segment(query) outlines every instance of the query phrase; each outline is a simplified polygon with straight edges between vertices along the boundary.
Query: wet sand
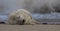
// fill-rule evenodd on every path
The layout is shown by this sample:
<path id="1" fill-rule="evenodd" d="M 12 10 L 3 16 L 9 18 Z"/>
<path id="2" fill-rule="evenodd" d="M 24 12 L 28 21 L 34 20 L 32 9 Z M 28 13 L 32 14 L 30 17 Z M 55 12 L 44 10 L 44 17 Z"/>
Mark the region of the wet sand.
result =
<path id="1" fill-rule="evenodd" d="M 12 25 L 0 24 L 0 31 L 60 31 L 60 25 Z"/>

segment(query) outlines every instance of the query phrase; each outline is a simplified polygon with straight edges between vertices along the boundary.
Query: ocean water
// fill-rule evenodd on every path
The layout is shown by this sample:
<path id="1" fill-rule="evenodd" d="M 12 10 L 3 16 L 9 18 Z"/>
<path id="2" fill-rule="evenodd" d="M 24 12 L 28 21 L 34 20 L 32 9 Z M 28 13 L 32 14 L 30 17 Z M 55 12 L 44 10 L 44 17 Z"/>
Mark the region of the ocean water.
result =
<path id="1" fill-rule="evenodd" d="M 55 22 L 60 22 L 59 20 L 60 20 L 60 13 L 51 13 L 51 14 L 32 14 L 33 19 L 39 20 L 39 21 L 42 20 L 44 22 L 45 21 L 47 22 L 49 20 L 50 23 L 51 21 L 54 22 L 55 21 Z M 7 22 L 8 19 L 8 16 L 7 15 L 0 15 L 0 22 Z M 45 20 L 44 20 L 45 19 Z M 50 19 L 50 20 L 49 19 Z M 56 21 L 55 20 L 56 20 Z"/>

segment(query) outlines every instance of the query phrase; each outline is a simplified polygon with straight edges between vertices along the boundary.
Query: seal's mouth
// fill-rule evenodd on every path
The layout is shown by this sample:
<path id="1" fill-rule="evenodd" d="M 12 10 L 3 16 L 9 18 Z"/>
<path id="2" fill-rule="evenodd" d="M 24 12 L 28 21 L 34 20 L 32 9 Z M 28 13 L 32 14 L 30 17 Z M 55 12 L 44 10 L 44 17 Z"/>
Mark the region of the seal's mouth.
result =
<path id="1" fill-rule="evenodd" d="M 24 25 L 25 21 L 25 20 L 21 21 L 18 21 L 19 26 L 20 25 Z"/>

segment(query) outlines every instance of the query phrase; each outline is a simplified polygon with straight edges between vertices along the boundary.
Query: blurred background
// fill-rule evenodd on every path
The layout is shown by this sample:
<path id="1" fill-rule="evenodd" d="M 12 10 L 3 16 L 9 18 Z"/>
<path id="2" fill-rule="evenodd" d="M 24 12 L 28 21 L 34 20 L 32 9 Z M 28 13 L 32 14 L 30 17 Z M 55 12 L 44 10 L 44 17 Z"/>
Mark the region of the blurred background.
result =
<path id="1" fill-rule="evenodd" d="M 16 10 L 19 9 L 26 9 L 30 12 L 32 13 L 32 17 L 38 21 L 44 24 L 60 24 L 60 0 L 0 0 L 0 21 L 3 22 L 7 22 L 8 16 L 10 12 L 11 14 L 11 12 Z"/>

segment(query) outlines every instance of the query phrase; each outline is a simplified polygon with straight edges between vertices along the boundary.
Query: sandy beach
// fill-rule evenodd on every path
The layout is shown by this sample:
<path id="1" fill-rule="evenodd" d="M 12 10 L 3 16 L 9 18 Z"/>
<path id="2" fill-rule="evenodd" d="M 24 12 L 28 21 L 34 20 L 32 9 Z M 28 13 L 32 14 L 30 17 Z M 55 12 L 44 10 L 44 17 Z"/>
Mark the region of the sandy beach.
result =
<path id="1" fill-rule="evenodd" d="M 60 25 L 12 25 L 0 24 L 0 31 L 60 31 Z"/>

